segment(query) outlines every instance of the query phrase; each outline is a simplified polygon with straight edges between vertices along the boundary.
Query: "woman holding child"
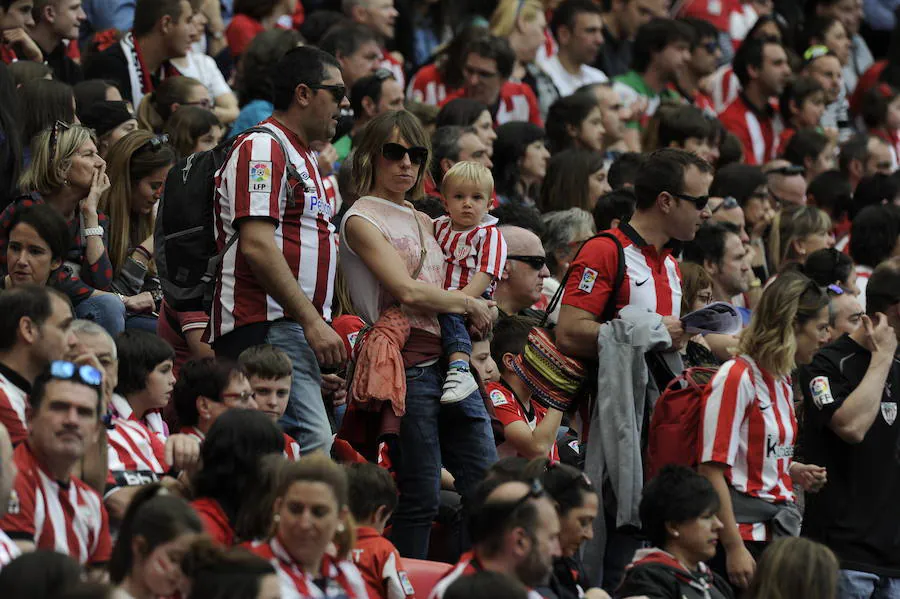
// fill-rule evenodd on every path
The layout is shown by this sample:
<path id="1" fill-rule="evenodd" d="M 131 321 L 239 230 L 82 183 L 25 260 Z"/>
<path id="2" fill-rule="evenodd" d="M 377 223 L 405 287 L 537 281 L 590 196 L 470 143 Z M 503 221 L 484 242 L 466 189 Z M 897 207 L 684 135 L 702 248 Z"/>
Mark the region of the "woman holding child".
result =
<path id="1" fill-rule="evenodd" d="M 445 466 L 455 477 L 457 489 L 465 496 L 470 494 L 488 466 L 497 459 L 488 413 L 478 390 L 453 404 L 441 403 L 445 372 L 439 361 L 444 354 L 438 314 L 468 315 L 470 325 L 483 332 L 491 327 L 490 303 L 461 291 L 444 291 L 445 261 L 430 218 L 414 209 L 409 200 L 421 197 L 429 154 L 429 141 L 416 118 L 404 111 L 387 113 L 372 120 L 361 133 L 353 161 L 353 176 L 361 196 L 344 217 L 341 234 L 341 261 L 347 278 L 357 283 L 349 290 L 353 306 L 366 322 L 373 325 L 390 307 L 399 304 L 411 330 L 407 340 L 401 349 L 407 389 L 399 436 L 391 445 L 391 459 L 396 469 L 400 498 L 393 522 L 393 539 L 400 553 L 409 557 L 426 558 L 431 524 L 438 510 L 441 466 Z"/>

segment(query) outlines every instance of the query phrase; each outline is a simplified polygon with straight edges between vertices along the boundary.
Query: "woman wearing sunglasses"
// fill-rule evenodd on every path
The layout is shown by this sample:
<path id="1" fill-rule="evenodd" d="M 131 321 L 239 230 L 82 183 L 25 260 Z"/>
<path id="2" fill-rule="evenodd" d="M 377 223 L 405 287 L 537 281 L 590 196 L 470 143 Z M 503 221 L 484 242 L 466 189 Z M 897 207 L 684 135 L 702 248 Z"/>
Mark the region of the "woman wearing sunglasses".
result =
<path id="1" fill-rule="evenodd" d="M 126 328 L 138 327 L 151 332 L 156 332 L 156 316 L 162 297 L 160 283 L 155 274 L 153 233 L 157 206 L 168 171 L 174 164 L 176 156 L 167 139 L 139 129 L 128 134 L 110 148 L 109 172 L 111 185 L 101 200 L 101 209 L 110 216 L 109 243 L 109 254 L 114 276 L 111 289 L 120 296 L 127 310 Z"/>
<path id="2" fill-rule="evenodd" d="M 442 352 L 438 313 L 468 314 L 470 325 L 483 333 L 491 328 L 490 306 L 484 300 L 468 297 L 460 291 L 443 291 L 445 259 L 435 239 L 431 219 L 415 209 L 410 200 L 421 198 L 428 161 L 428 140 L 416 118 L 400 110 L 375 117 L 362 131 L 352 160 L 353 177 L 361 197 L 345 215 L 340 236 L 342 268 L 350 284 L 350 299 L 358 314 L 371 325 L 389 308 L 399 303 L 410 325 L 410 335 L 400 351 L 406 370 L 406 403 L 398 440 L 392 449 L 404 457 L 397 473 L 401 499 L 394 515 L 393 540 L 403 555 L 423 559 L 427 553 L 431 524 L 437 512 L 440 471 L 443 463 L 456 478 L 456 487 L 464 497 L 470 493 L 489 464 L 497 460 L 489 419 L 480 394 L 476 391 L 455 405 L 440 405 L 445 370 L 438 362 Z"/>
<path id="3" fill-rule="evenodd" d="M 796 365 L 809 363 L 828 337 L 828 297 L 815 282 L 796 272 L 784 272 L 765 290 L 748 326 L 742 334 L 736 358 L 725 363 L 705 390 L 701 427 L 701 451 L 699 471 L 710 481 L 718 494 L 719 504 L 718 517 L 723 526 L 719 535 L 721 547 L 710 565 L 737 587 L 746 589 L 754 575 L 756 560 L 766 545 L 777 537 L 799 535 L 800 515 L 794 492 L 795 483 L 810 493 L 817 491 L 827 482 L 825 468 L 793 461 L 797 427 L 790 376 Z"/>

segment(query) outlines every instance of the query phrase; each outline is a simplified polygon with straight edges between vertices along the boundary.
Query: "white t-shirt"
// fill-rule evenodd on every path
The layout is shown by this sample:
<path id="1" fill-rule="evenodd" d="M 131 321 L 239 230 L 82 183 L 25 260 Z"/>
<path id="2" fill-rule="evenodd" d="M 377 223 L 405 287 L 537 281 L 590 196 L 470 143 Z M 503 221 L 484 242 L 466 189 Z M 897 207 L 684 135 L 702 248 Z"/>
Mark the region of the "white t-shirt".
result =
<path id="1" fill-rule="evenodd" d="M 206 87 L 214 100 L 219 97 L 232 92 L 220 70 L 212 57 L 191 51 L 185 57 L 172 59 L 171 61 L 182 75 L 196 79 Z"/>
<path id="2" fill-rule="evenodd" d="M 561 98 L 572 94 L 582 86 L 594 83 L 604 83 L 608 81 L 608 77 L 599 69 L 583 64 L 580 67 L 579 73 L 575 75 L 570 74 L 562 65 L 557 54 L 543 62 L 540 66 L 551 79 L 559 92 Z"/>

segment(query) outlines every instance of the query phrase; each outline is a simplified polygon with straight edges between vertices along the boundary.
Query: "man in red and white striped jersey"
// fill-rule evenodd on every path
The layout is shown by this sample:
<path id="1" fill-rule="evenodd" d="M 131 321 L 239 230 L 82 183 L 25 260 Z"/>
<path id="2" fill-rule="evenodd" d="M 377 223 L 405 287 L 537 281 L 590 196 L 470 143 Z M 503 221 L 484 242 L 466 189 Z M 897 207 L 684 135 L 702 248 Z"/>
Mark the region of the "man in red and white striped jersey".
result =
<path id="1" fill-rule="evenodd" d="M 347 16 L 355 22 L 369 27 L 379 39 L 382 44 L 382 59 L 380 67 L 390 70 L 401 85 L 401 88 L 405 88 L 405 77 L 402 62 L 389 53 L 383 46 L 386 42 L 395 38 L 395 23 L 399 13 L 394 6 L 394 0 L 342 0 L 342 9 Z"/>
<path id="2" fill-rule="evenodd" d="M 92 367 L 56 361 L 36 378 L 30 397 L 32 413 L 29 419 L 29 437 L 15 449 L 14 460 L 18 470 L 8 512 L 0 521 L 0 528 L 14 540 L 23 552 L 38 549 L 54 550 L 69 555 L 81 564 L 100 565 L 109 560 L 111 550 L 108 517 L 99 494 L 72 474 L 84 456 L 87 446 L 96 441 L 100 426 L 101 386 L 102 374 Z"/>
<path id="3" fill-rule="evenodd" d="M 596 359 L 599 327 L 608 302 L 614 302 L 615 313 L 630 304 L 661 315 L 675 344 L 685 336 L 679 317 L 682 293 L 680 271 L 669 242 L 692 240 L 702 223 L 710 216 L 707 208 L 708 192 L 712 177 L 712 166 L 694 154 L 679 149 L 663 149 L 650 154 L 640 168 L 635 185 L 636 209 L 630 221 L 611 231 L 624 249 L 625 273 L 618 296 L 610 297 L 618 269 L 618 250 L 614 241 L 601 237 L 588 241 L 571 267 L 571 272 L 566 282 L 556 333 L 559 348 L 568 355 Z"/>
<path id="4" fill-rule="evenodd" d="M 491 571 L 506 574 L 516 579 L 529 588 L 529 599 L 543 598 L 534 588 L 546 584 L 552 572 L 554 558 L 561 556 L 559 541 L 560 523 L 553 503 L 536 480 L 531 487 L 519 480 L 501 484 L 488 494 L 484 502 L 477 510 L 472 528 L 473 538 L 473 549 L 462 558 L 433 588 L 430 599 L 442 599 L 448 587 L 460 577 L 472 575 L 480 571 Z"/>
<path id="5" fill-rule="evenodd" d="M 0 423 L 0 519 L 5 515 L 9 506 L 12 490 L 17 474 L 17 467 L 13 459 L 13 451 L 7 429 Z M 4 531 L 0 529 L 0 571 L 6 565 L 21 554 L 19 547 Z"/>
<path id="6" fill-rule="evenodd" d="M 332 222 L 335 207 L 330 204 L 310 143 L 333 138 L 341 109 L 349 106 L 338 62 L 330 55 L 309 45 L 291 50 L 274 67 L 279 73 L 273 94 L 274 115 L 262 123 L 280 142 L 263 133 L 250 133 L 240 138 L 216 177 L 215 234 L 220 251 L 239 231 L 240 239 L 225 252 L 217 279 L 208 333 L 217 354 L 236 359 L 245 348 L 265 342 L 280 348 L 290 356 L 294 368 L 290 400 L 280 425 L 299 442 L 302 453 L 331 449 L 331 429 L 321 396 L 323 377 L 319 366 L 336 367 L 346 360 L 343 342 L 329 325 L 337 257 L 335 228 Z"/>
<path id="7" fill-rule="evenodd" d="M 0 298 L 0 421 L 6 428 L 14 446 L 24 441 L 27 436 L 28 393 L 35 378 L 52 360 L 62 359 L 76 343 L 75 337 L 68 329 L 73 319 L 71 305 L 65 296 L 48 287 L 26 286 L 4 291 Z"/>
<path id="8" fill-rule="evenodd" d="M 777 101 L 792 73 L 784 47 L 778 42 L 766 39 L 752 39 L 744 42 L 734 57 L 734 70 L 743 88 L 737 97 L 719 116 L 722 125 L 739 139 L 743 147 L 744 159 L 747 164 L 763 165 L 776 157 L 783 125 L 777 109 Z"/>
<path id="9" fill-rule="evenodd" d="M 488 106 L 497 126 L 514 121 L 528 121 L 543 128 L 543 124 L 536 96 L 528 85 L 509 81 L 515 61 L 515 56 L 507 40 L 493 36 L 485 36 L 474 40 L 468 47 L 462 69 L 464 77 L 463 87 L 447 96 L 441 105 L 448 103 L 452 100 L 461 97 L 474 99 Z"/>

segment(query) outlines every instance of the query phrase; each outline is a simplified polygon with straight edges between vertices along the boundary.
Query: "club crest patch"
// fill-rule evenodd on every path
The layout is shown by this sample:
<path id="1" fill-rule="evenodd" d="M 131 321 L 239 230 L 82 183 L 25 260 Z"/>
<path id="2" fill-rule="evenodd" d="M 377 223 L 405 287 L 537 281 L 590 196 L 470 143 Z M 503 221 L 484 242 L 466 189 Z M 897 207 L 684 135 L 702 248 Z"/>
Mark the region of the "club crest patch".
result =
<path id="1" fill-rule="evenodd" d="M 890 426 L 892 426 L 896 420 L 897 415 L 898 411 L 898 404 L 895 402 L 881 402 L 881 412 L 884 419 L 886 423 Z"/>
<path id="2" fill-rule="evenodd" d="M 461 244 L 454 249 L 453 253 L 454 257 L 457 261 L 461 261 L 468 257 L 471 251 L 470 245 Z"/>
<path id="3" fill-rule="evenodd" d="M 507 405 L 508 401 L 504 395 L 500 390 L 494 389 L 489 394 L 492 404 L 496 407 L 500 406 Z"/>
<path id="4" fill-rule="evenodd" d="M 812 379 L 809 384 L 811 394 L 813 401 L 817 408 L 821 409 L 826 405 L 833 403 L 834 399 L 830 389 L 830 384 L 828 378 L 824 376 L 819 376 Z"/>
<path id="5" fill-rule="evenodd" d="M 597 271 L 586 267 L 579 284 L 578 289 L 586 293 L 591 293 L 593 289 L 598 275 Z"/>
<path id="6" fill-rule="evenodd" d="M 250 163 L 249 180 L 249 191 L 255 193 L 269 193 L 272 189 L 272 161 L 255 161 Z"/>

